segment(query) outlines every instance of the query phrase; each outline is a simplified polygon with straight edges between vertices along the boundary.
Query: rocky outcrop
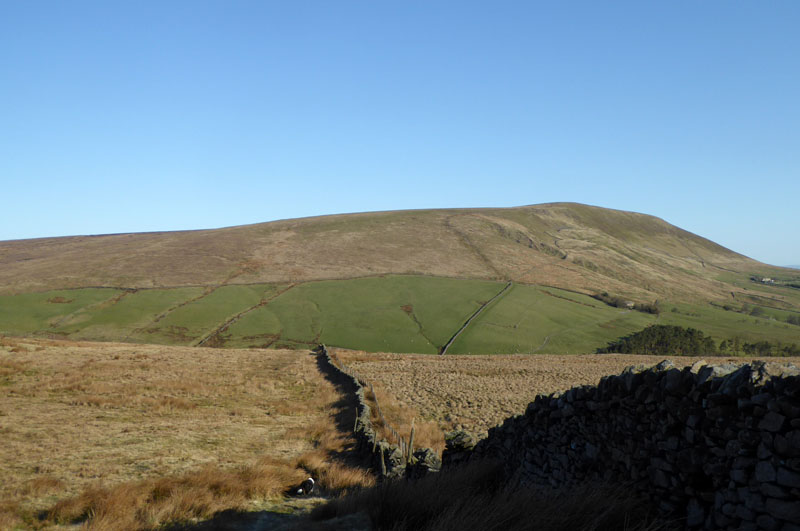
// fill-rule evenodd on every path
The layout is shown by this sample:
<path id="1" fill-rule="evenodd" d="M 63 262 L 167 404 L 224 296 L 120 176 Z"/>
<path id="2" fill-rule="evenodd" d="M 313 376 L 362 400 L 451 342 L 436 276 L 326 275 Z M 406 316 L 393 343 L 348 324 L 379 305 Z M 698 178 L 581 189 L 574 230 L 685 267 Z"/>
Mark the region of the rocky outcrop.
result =
<path id="1" fill-rule="evenodd" d="M 800 531 L 800 369 L 793 366 L 760 363 L 707 366 L 701 362 L 681 370 L 667 360 L 651 368 L 628 368 L 621 375 L 604 377 L 597 386 L 576 387 L 564 393 L 537 397 L 522 416 L 513 417 L 494 429 L 470 452 L 457 444 L 448 445 L 442 460 L 447 464 L 465 459 L 493 458 L 501 460 L 510 483 L 566 488 L 587 481 L 601 480 L 624 483 L 651 498 L 664 514 L 680 519 L 687 529 L 769 530 Z"/>

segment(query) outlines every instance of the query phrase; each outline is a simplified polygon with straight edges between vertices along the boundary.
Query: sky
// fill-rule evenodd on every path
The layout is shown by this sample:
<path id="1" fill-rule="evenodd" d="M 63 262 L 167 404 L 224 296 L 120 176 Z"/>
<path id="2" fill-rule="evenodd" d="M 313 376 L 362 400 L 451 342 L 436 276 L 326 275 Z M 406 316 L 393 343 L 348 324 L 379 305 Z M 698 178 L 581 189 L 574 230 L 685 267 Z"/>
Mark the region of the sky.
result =
<path id="1" fill-rule="evenodd" d="M 631 1 L 304 1 L 45 1 L 0 0 L 0 236 L 0 240 L 53 236 L 213 228 L 324 214 L 420 208 L 497 207 L 568 201 L 651 214 L 757 260 L 777 265 L 800 264 L 800 2 L 719 0 L 653 2 Z"/>

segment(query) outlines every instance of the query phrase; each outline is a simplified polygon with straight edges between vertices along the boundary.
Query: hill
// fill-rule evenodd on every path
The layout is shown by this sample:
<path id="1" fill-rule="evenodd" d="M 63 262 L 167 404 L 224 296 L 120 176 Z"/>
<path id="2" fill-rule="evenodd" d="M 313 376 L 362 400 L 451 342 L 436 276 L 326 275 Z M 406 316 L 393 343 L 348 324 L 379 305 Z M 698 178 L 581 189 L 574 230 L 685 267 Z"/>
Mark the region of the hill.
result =
<path id="1" fill-rule="evenodd" d="M 392 274 L 421 274 L 449 277 L 507 280 L 536 284 L 546 284 L 585 292 L 614 291 L 646 299 L 676 295 L 688 298 L 725 296 L 731 290 L 717 278 L 726 273 L 775 273 L 778 268 L 769 267 L 671 225 L 655 217 L 576 204 L 561 203 L 502 209 L 464 209 L 386 212 L 340 215 L 290 220 L 212 230 L 65 237 L 0 242 L 0 291 L 18 293 L 48 289 L 103 286 L 141 288 L 276 282 L 299 282 Z"/>
<path id="2" fill-rule="evenodd" d="M 485 309 L 454 342 L 447 352 L 588 352 L 654 322 L 703 329 L 718 341 L 740 335 L 746 341 L 800 342 L 800 273 L 763 264 L 651 216 L 570 203 L 558 203 L 501 209 L 465 209 L 380 212 L 298 219 L 212 230 L 68 237 L 0 242 L 0 333 L 206 346 L 302 346 L 321 342 L 363 350 L 436 353 L 478 309 Z M 628 311 L 627 302 L 651 306 L 656 300 L 664 311 L 660 316 Z M 590 296 L 607 292 L 605 300 L 622 302 L 616 309 Z"/>

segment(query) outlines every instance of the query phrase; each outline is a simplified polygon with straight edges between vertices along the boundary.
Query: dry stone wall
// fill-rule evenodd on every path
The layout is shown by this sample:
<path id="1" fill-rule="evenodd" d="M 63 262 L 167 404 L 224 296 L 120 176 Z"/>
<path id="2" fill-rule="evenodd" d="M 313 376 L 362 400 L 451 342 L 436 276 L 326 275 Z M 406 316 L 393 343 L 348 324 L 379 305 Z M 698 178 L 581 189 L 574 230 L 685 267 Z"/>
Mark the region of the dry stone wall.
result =
<path id="1" fill-rule="evenodd" d="M 330 370 L 353 398 L 356 412 L 353 431 L 360 452 L 371 457 L 372 467 L 382 479 L 394 479 L 404 477 L 421 477 L 431 472 L 437 472 L 441 467 L 441 460 L 433 450 L 427 448 L 413 449 L 413 441 L 407 443 L 401 439 L 400 444 L 391 443 L 381 438 L 373 426 L 371 408 L 365 396 L 365 389 L 363 383 L 354 372 L 342 364 L 336 363 L 324 344 L 318 348 L 318 352 Z"/>
<path id="2" fill-rule="evenodd" d="M 513 417 L 494 429 L 471 450 L 456 437 L 450 436 L 443 460 L 445 464 L 481 458 L 500 458 L 511 483 L 566 488 L 583 482 L 599 480 L 625 483 L 651 498 L 664 514 L 680 521 L 686 529 L 800 531 L 800 370 L 793 366 L 755 362 L 741 365 L 707 366 L 701 362 L 682 370 L 667 361 L 651 368 L 628 368 L 620 375 L 603 378 L 597 386 L 576 387 L 564 393 L 537 397 L 522 416 Z"/>

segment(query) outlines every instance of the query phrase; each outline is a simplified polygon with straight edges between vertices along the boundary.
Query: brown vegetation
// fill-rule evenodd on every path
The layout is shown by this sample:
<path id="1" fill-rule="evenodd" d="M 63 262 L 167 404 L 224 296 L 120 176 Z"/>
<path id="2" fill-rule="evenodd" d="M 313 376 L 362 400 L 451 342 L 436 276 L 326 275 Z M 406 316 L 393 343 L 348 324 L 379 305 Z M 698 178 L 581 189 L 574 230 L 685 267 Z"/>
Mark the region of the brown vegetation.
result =
<path id="1" fill-rule="evenodd" d="M 548 394 L 580 385 L 595 385 L 602 376 L 620 373 L 627 366 L 640 364 L 652 365 L 663 360 L 665 356 L 613 355 L 453 355 L 439 356 L 400 354 L 377 354 L 336 349 L 340 358 L 365 378 L 395 397 L 401 405 L 420 419 L 437 423 L 440 431 L 459 427 L 483 437 L 491 427 L 503 422 L 509 416 L 522 414 L 529 403 L 539 394 Z M 688 366 L 700 358 L 676 356 L 671 358 L 677 366 Z M 705 357 L 709 363 L 741 362 L 741 358 Z M 800 363 L 800 358 L 775 358 L 774 361 Z"/>
<path id="2" fill-rule="evenodd" d="M 83 343 L 4 338 L 0 347 L 0 430 L 4 444 L 0 446 L 0 500 L 0 529 L 23 523 L 31 528 L 83 520 L 92 529 L 137 529 L 155 527 L 164 523 L 206 518 L 223 509 L 252 509 L 264 500 L 280 497 L 285 490 L 313 473 L 322 487 L 334 491 L 373 484 L 372 476 L 335 459 L 354 442 L 335 428 L 340 396 L 317 370 L 315 357 L 306 351 L 221 350 L 106 343 Z"/>
<path id="3" fill-rule="evenodd" d="M 41 239 L 0 242 L 0 293 L 18 293 L 58 288 L 101 286 L 136 288 L 183 286 L 216 286 L 227 283 L 294 282 L 391 274 L 424 274 L 437 276 L 512 280 L 523 283 L 543 284 L 590 293 L 606 290 L 641 302 L 667 298 L 674 300 L 729 299 L 732 292 L 744 293 L 745 289 L 718 281 L 722 274 L 735 273 L 779 276 L 782 270 L 759 263 L 651 216 L 568 203 L 558 203 L 501 209 L 466 209 L 383 212 L 306 218 L 212 230 Z"/>
<path id="4" fill-rule="evenodd" d="M 430 448 L 439 454 L 443 451 L 445 446 L 444 433 L 438 423 L 431 420 L 426 420 L 416 408 L 401 400 L 383 384 L 381 379 L 366 378 L 365 398 L 370 406 L 371 418 L 372 423 L 380 438 L 396 444 L 398 442 L 378 414 L 377 401 L 387 422 L 408 442 L 413 428 L 414 432 L 414 448 Z M 344 353 L 343 360 L 347 360 L 346 364 L 349 365 L 351 359 L 364 359 L 352 357 L 355 351 L 331 347 L 329 349 L 336 360 Z M 370 356 L 362 352 L 361 356 Z M 363 377 L 366 375 L 358 374 Z"/>

